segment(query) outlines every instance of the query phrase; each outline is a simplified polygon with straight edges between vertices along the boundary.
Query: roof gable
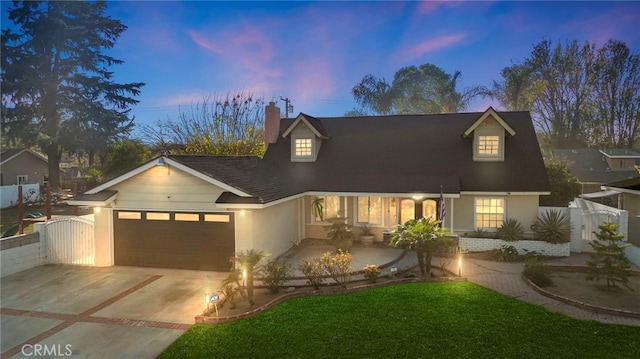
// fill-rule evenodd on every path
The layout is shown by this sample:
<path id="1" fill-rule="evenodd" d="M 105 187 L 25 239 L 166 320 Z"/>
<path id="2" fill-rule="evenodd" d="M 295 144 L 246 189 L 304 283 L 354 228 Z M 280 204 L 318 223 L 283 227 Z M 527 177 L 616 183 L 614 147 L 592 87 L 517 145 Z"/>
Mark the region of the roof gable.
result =
<path id="1" fill-rule="evenodd" d="M 478 120 L 473 123 L 470 127 L 466 129 L 463 135 L 465 137 L 469 137 L 472 132 L 482 123 L 490 117 L 493 117 L 512 137 L 516 133 L 514 129 L 506 123 L 502 117 L 490 106 L 480 117 Z"/>
<path id="2" fill-rule="evenodd" d="M 222 181 L 219 177 L 202 171 L 187 164 L 181 163 L 180 158 L 185 156 L 160 156 L 128 172 L 102 184 L 86 192 L 86 194 L 95 194 L 127 180 L 147 170 L 156 166 L 166 165 L 174 167 L 202 180 L 239 196 L 250 197 L 248 193 L 236 187 Z M 226 156 L 207 156 L 208 162 L 214 162 L 215 158 L 228 157 Z M 223 174 L 228 171 L 216 171 Z"/>
<path id="3" fill-rule="evenodd" d="M 1 159 L 0 166 L 10 161 L 24 153 L 30 154 L 34 157 L 48 164 L 47 158 L 36 152 L 29 149 L 5 149 L 0 154 Z"/>
<path id="4" fill-rule="evenodd" d="M 284 132 L 282 136 L 286 138 L 301 121 L 318 137 L 324 139 L 328 139 L 329 137 L 321 121 L 314 117 L 307 115 L 303 113 L 300 113 L 293 122 Z"/>

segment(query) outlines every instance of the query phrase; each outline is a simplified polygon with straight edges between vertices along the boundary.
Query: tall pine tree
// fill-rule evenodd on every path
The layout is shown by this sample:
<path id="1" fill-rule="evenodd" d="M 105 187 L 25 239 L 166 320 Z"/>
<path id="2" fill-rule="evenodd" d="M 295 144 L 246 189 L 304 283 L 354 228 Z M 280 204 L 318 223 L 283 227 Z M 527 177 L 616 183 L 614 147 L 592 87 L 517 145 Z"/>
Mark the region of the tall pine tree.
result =
<path id="1" fill-rule="evenodd" d="M 113 73 L 108 68 L 123 62 L 103 53 L 113 47 L 126 26 L 106 15 L 106 2 L 58 1 L 15 1 L 9 9 L 9 19 L 15 26 L 2 30 L 2 132 L 9 138 L 20 138 L 25 145 L 36 145 L 48 155 L 50 184 L 55 188 L 59 188 L 59 162 L 63 150 L 77 151 L 81 149 L 90 152 L 96 144 L 101 145 L 127 134 L 133 124 L 133 119 L 129 117 L 130 106 L 139 102 L 131 96 L 137 96 L 144 83 L 119 84 L 113 81 Z M 93 138 L 97 134 L 105 134 L 110 137 Z M 92 138 L 91 142 L 80 140 L 84 138 Z"/>
<path id="2" fill-rule="evenodd" d="M 625 235 L 617 232 L 619 225 L 609 221 L 607 221 L 598 227 L 600 231 L 594 233 L 598 239 L 590 243 L 595 252 L 591 254 L 591 261 L 587 261 L 588 271 L 587 280 L 599 280 L 603 278 L 607 280 L 607 289 L 618 288 L 617 282 L 622 283 L 626 288 L 631 289 L 627 284 L 629 276 L 631 275 L 631 268 L 629 260 L 625 256 L 625 246 L 618 245 L 619 241 L 623 240 Z"/>

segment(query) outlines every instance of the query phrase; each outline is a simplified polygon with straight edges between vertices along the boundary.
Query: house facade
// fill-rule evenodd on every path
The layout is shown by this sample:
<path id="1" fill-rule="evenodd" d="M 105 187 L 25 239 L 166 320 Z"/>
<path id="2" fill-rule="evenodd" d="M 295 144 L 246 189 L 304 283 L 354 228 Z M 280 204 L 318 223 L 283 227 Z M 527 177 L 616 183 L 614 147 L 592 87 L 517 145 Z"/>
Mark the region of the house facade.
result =
<path id="1" fill-rule="evenodd" d="M 49 170 L 47 158 L 38 153 L 28 149 L 5 149 L 0 154 L 0 186 L 6 186 L 24 184 L 30 184 L 37 183 L 43 186 Z"/>
<path id="2" fill-rule="evenodd" d="M 582 186 L 582 194 L 597 193 L 593 195 L 584 197 L 591 198 L 596 198 L 603 195 L 601 187 L 606 184 L 624 180 L 637 176 L 637 171 L 634 166 L 640 164 L 640 150 L 634 149 L 606 149 L 583 148 L 579 149 L 557 149 L 550 153 L 546 154 L 546 157 L 556 159 L 565 162 L 568 170 L 571 175 L 577 177 Z"/>
<path id="3" fill-rule="evenodd" d="M 268 146 L 264 158 L 248 156 L 204 156 L 172 155 L 159 157 L 74 199 L 70 204 L 94 206 L 96 222 L 96 265 L 127 265 L 214 270 L 228 270 L 230 257 L 237 251 L 254 248 L 279 255 L 305 238 L 325 238 L 324 226 L 328 218 L 345 217 L 358 233 L 357 225 L 371 223 L 378 238 L 411 218 L 438 216 L 455 233 L 461 234 L 479 229 L 496 230 L 507 217 L 517 219 L 527 229 L 537 216 L 539 195 L 550 194 L 550 187 L 530 116 L 527 112 L 498 112 L 492 109 L 476 113 L 318 118 L 301 113 L 295 118 L 281 119 L 279 109 L 272 102 L 266 107 L 265 138 Z M 312 202 L 322 199 L 322 215 L 313 211 Z"/>

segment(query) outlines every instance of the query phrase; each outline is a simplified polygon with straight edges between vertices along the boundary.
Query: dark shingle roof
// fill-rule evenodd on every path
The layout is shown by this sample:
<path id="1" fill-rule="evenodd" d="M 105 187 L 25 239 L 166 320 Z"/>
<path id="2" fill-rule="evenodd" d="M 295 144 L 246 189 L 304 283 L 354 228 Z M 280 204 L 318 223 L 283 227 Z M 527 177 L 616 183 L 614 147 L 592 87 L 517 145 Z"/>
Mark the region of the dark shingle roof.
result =
<path id="1" fill-rule="evenodd" d="M 529 112 L 498 112 L 503 120 L 516 131 L 515 136 L 505 136 L 505 160 L 501 162 L 473 162 L 472 138 L 464 138 L 463 134 L 483 113 L 377 116 L 330 118 L 316 118 L 305 115 L 311 124 L 330 139 L 323 139 L 316 162 L 291 162 L 290 139 L 279 136 L 276 144 L 270 144 L 263 160 L 252 156 L 209 156 L 171 155 L 170 158 L 248 194 L 250 199 L 226 192 L 218 199 L 217 203 L 265 203 L 308 191 L 394 194 L 429 193 L 457 193 L 463 191 L 494 192 L 549 192 L 550 187 Z M 279 123 L 281 135 L 296 119 L 284 119 Z"/>
<path id="2" fill-rule="evenodd" d="M 608 187 L 614 187 L 618 188 L 631 190 L 640 191 L 640 176 L 637 177 L 623 180 L 607 184 L 605 185 Z"/>
<path id="3" fill-rule="evenodd" d="M 598 183 L 602 184 L 624 180 L 637 175 L 637 171 L 632 169 L 628 170 L 619 170 L 613 171 L 609 170 L 607 162 L 604 158 L 603 154 L 600 150 L 591 148 L 584 148 L 582 149 L 558 149 L 554 150 L 554 155 L 556 159 L 566 162 L 568 171 L 571 175 L 576 177 L 583 183 Z M 624 153 L 623 150 L 605 150 L 609 153 Z"/>
<path id="4" fill-rule="evenodd" d="M 269 169 L 257 156 L 231 156 L 187 155 L 170 155 L 169 158 L 239 190 L 255 197 L 254 202 L 259 203 L 267 202 L 280 197 L 276 177 Z"/>
<path id="5" fill-rule="evenodd" d="M 549 191 L 550 187 L 531 120 L 528 112 L 506 112 L 498 114 L 517 132 L 515 136 L 506 136 L 505 162 L 473 162 L 472 138 L 462 138 L 463 132 L 484 113 L 378 116 L 335 118 L 319 118 L 331 139 L 323 140 L 316 163 L 290 162 L 290 140 L 280 137 L 276 143 L 269 146 L 264 161 L 274 166 L 279 173 L 289 173 L 289 183 L 306 183 L 309 190 L 336 191 L 356 191 L 361 188 L 380 193 L 439 192 L 441 184 L 445 192 L 454 193 L 461 191 L 540 192 Z M 286 129 L 291 123 L 284 119 L 280 125 Z"/>

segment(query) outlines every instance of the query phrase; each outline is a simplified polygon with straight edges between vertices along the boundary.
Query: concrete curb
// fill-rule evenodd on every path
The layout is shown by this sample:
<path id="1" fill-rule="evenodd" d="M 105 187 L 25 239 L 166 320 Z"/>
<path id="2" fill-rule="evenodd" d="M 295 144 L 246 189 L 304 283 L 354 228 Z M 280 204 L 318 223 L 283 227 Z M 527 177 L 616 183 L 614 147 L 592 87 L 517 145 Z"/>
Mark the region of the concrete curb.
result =
<path id="1" fill-rule="evenodd" d="M 201 324 L 218 324 L 238 320 L 252 316 L 267 310 L 278 304 L 294 298 L 308 296 L 331 295 L 338 295 L 358 292 L 360 291 L 392 285 L 406 283 L 433 282 L 467 281 L 467 277 L 452 277 L 426 278 L 414 277 L 412 278 L 404 278 L 392 280 L 384 283 L 380 283 L 360 285 L 345 289 L 341 288 L 337 288 L 314 290 L 309 290 L 284 294 L 259 307 L 246 312 L 234 315 L 218 317 L 205 315 L 200 315 L 195 317 L 195 322 Z"/>
<path id="2" fill-rule="evenodd" d="M 548 291 L 540 287 L 527 278 L 522 275 L 522 279 L 533 289 L 540 294 L 546 297 L 583 309 L 589 310 L 600 313 L 616 315 L 634 318 L 640 318 L 640 313 L 632 311 L 602 307 L 568 298 Z M 561 270 L 580 272 L 586 271 L 587 267 L 575 266 L 549 266 L 554 267 L 561 268 Z M 638 273 L 634 271 L 634 275 L 638 275 Z"/>

